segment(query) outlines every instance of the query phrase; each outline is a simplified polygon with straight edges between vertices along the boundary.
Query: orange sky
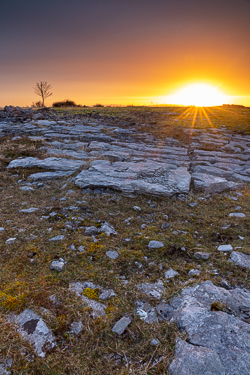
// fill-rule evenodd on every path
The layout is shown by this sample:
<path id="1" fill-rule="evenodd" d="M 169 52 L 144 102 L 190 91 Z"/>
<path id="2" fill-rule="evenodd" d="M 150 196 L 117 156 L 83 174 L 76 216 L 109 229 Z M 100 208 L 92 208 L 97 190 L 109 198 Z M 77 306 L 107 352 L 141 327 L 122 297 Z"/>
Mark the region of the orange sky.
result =
<path id="1" fill-rule="evenodd" d="M 28 0 L 10 0 L 0 6 L 0 107 L 7 104 L 20 105 L 29 105 L 40 99 L 34 93 L 32 88 L 38 80 L 46 80 L 53 85 L 53 96 L 45 103 L 49 105 L 54 101 L 68 99 L 74 100 L 80 104 L 92 105 L 97 103 L 108 104 L 154 104 L 164 102 L 167 95 L 188 84 L 198 82 L 208 83 L 219 87 L 221 91 L 230 96 L 226 102 L 250 105 L 250 44 L 250 1 L 244 0 L 164 0 L 105 0 L 94 0 L 90 2 L 86 0 L 45 0 L 41 4 Z"/>

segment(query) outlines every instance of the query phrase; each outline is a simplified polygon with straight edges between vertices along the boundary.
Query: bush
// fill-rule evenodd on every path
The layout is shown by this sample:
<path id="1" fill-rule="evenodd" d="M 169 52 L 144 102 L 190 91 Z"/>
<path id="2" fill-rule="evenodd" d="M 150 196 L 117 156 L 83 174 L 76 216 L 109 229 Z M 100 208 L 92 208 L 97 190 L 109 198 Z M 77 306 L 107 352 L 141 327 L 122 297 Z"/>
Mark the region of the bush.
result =
<path id="1" fill-rule="evenodd" d="M 52 105 L 52 107 L 56 108 L 63 107 L 78 107 L 78 105 L 73 101 L 67 99 L 67 100 L 56 102 L 55 101 Z"/>
<path id="2" fill-rule="evenodd" d="M 105 106 L 101 104 L 97 104 L 92 107 L 103 107 Z"/>

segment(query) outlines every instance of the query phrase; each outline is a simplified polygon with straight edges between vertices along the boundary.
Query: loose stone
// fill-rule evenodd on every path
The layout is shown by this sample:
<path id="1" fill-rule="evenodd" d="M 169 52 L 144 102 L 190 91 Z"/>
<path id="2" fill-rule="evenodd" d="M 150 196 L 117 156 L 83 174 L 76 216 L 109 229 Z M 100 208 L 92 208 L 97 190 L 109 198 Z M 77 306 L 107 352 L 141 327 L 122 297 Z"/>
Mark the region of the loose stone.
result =
<path id="1" fill-rule="evenodd" d="M 31 208 L 25 209 L 20 210 L 19 212 L 24 213 L 32 213 L 38 210 L 38 208 L 32 207 Z"/>
<path id="2" fill-rule="evenodd" d="M 195 269 L 191 269 L 188 273 L 189 276 L 199 276 L 201 272 L 200 270 Z"/>
<path id="3" fill-rule="evenodd" d="M 229 252 L 233 251 L 233 247 L 230 245 L 220 245 L 217 249 L 218 251 L 225 252 Z"/>
<path id="4" fill-rule="evenodd" d="M 50 270 L 58 271 L 59 272 L 63 270 L 65 265 L 65 261 L 61 258 L 59 260 L 55 261 L 52 262 L 50 266 Z"/>
<path id="5" fill-rule="evenodd" d="M 16 238 L 10 238 L 6 240 L 5 243 L 8 244 L 13 244 L 16 240 Z"/>
<path id="6" fill-rule="evenodd" d="M 51 242 L 55 242 L 59 241 L 64 240 L 65 236 L 64 238 L 64 235 L 59 235 L 54 237 L 48 240 Z"/>
<path id="7" fill-rule="evenodd" d="M 151 241 L 150 241 L 148 245 L 148 248 L 151 249 L 158 249 L 164 247 L 164 244 L 163 243 L 159 241 L 153 241 L 155 240 Z"/>
<path id="8" fill-rule="evenodd" d="M 210 253 L 200 252 L 196 252 L 194 255 L 194 256 L 196 259 L 207 260 L 209 259 L 211 255 Z"/>
<path id="9" fill-rule="evenodd" d="M 119 254 L 117 251 L 112 251 L 110 250 L 106 252 L 106 256 L 109 257 L 109 258 L 114 260 L 118 258 Z"/>
<path id="10" fill-rule="evenodd" d="M 250 255 L 245 254 L 241 252 L 232 251 L 230 258 L 230 261 L 234 263 L 234 264 L 243 267 L 241 268 L 246 268 L 250 269 Z"/>
<path id="11" fill-rule="evenodd" d="M 247 216 L 243 213 L 231 213 L 230 212 L 229 217 L 232 217 L 243 218 Z"/>
<path id="12" fill-rule="evenodd" d="M 92 227 L 86 227 L 84 234 L 84 235 L 89 236 L 96 235 L 98 233 L 98 229 L 94 226 L 90 226 Z"/>
<path id="13" fill-rule="evenodd" d="M 119 335 L 123 334 L 125 330 L 132 321 L 132 318 L 129 316 L 123 316 L 114 326 L 112 329 L 112 332 L 117 333 Z"/>
<path id="14" fill-rule="evenodd" d="M 165 272 L 165 279 L 167 279 L 167 280 L 171 278 L 173 278 L 178 275 L 180 274 L 176 271 L 175 272 L 172 268 L 170 269 L 169 270 Z"/>

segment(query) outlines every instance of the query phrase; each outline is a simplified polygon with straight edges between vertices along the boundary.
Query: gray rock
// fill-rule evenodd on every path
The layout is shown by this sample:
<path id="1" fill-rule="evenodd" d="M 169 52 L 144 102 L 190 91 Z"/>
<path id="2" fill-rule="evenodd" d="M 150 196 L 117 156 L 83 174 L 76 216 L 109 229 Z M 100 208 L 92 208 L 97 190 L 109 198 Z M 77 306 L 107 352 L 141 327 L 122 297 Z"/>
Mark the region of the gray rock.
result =
<path id="1" fill-rule="evenodd" d="M 141 194 L 142 193 L 167 196 L 180 193 L 188 193 L 189 190 L 191 177 L 186 167 L 176 168 L 174 165 L 170 166 L 165 163 L 161 163 L 150 161 L 149 160 L 144 163 L 124 162 L 116 162 L 112 164 L 110 162 L 102 163 L 104 162 L 98 164 L 96 160 L 87 171 L 83 171 L 76 177 L 75 184 L 81 188 L 94 188 L 98 187 L 105 188 L 109 188 L 121 191 L 126 194 L 137 193 Z"/>
<path id="2" fill-rule="evenodd" d="M 104 223 L 103 223 L 101 227 L 98 230 L 99 233 L 103 232 L 106 233 L 107 236 L 110 236 L 112 233 L 112 235 L 116 235 L 117 233 L 114 228 L 113 226 L 106 222 Z"/>
<path id="3" fill-rule="evenodd" d="M 28 179 L 34 182 L 41 181 L 45 181 L 53 179 L 60 179 L 58 178 L 69 176 L 73 174 L 75 172 L 73 171 L 59 171 L 57 172 L 41 172 L 33 174 L 30 175 Z"/>
<path id="4" fill-rule="evenodd" d="M 55 242 L 64 240 L 65 236 L 63 235 L 59 235 L 54 237 L 48 240 L 51 242 Z"/>
<path id="5" fill-rule="evenodd" d="M 85 230 L 84 235 L 89 236 L 96 235 L 98 233 L 98 229 L 94 226 L 90 226 L 92 227 L 86 227 Z"/>
<path id="6" fill-rule="evenodd" d="M 225 252 L 229 252 L 233 251 L 233 247 L 229 244 L 230 245 L 220 245 L 217 249 L 218 251 Z"/>
<path id="7" fill-rule="evenodd" d="M 129 316 L 123 316 L 114 326 L 112 329 L 112 332 L 117 333 L 119 335 L 123 334 L 125 330 L 132 321 L 132 318 Z"/>
<path id="8" fill-rule="evenodd" d="M 194 255 L 194 256 L 196 259 L 207 260 L 209 259 L 211 255 L 210 253 L 200 252 L 196 252 Z"/>
<path id="9" fill-rule="evenodd" d="M 105 311 L 107 307 L 105 304 L 96 301 L 89 298 L 84 295 L 83 294 L 83 293 L 86 288 L 95 289 L 100 289 L 100 293 L 104 292 L 106 290 L 103 290 L 100 286 L 96 285 L 91 282 L 87 282 L 79 283 L 81 282 L 77 282 L 75 283 L 71 283 L 69 286 L 69 290 L 73 292 L 79 297 L 80 297 L 83 303 L 92 309 L 92 311 L 91 316 L 95 319 L 100 317 L 105 316 Z"/>
<path id="10" fill-rule="evenodd" d="M 12 364 L 12 359 L 8 358 L 10 359 L 5 359 L 0 357 L 0 375 L 11 375 L 11 371 L 8 370 L 11 368 Z"/>
<path id="11" fill-rule="evenodd" d="M 143 320 L 147 323 L 152 324 L 150 323 L 158 322 L 158 319 L 157 314 L 155 310 L 148 302 L 136 301 L 136 303 L 135 314 L 139 316 L 141 320 Z"/>
<path id="12" fill-rule="evenodd" d="M 137 206 L 134 206 L 133 209 L 135 211 L 139 211 L 140 213 L 141 209 L 141 208 Z"/>
<path id="13" fill-rule="evenodd" d="M 175 357 L 169 367 L 169 371 L 171 375 L 226 375 L 225 369 L 221 362 L 219 357 L 217 353 L 213 350 L 208 348 L 194 346 L 180 339 L 177 339 L 175 350 Z"/>
<path id="14" fill-rule="evenodd" d="M 165 302 L 161 302 L 157 307 L 157 311 L 161 319 L 168 321 L 170 321 L 173 315 L 173 308 L 168 304 L 163 303 Z"/>
<path id="15" fill-rule="evenodd" d="M 157 339 L 152 339 L 150 343 L 152 344 L 150 345 L 157 346 L 160 344 L 160 341 Z"/>
<path id="16" fill-rule="evenodd" d="M 44 322 L 36 313 L 29 309 L 25 309 L 20 315 L 15 315 L 10 318 L 12 322 L 16 323 L 19 326 L 18 331 L 22 336 L 26 340 L 33 345 L 34 349 L 38 356 L 43 357 L 45 356 L 47 350 L 52 349 L 55 345 L 55 338 L 53 334 Z"/>
<path id="17" fill-rule="evenodd" d="M 229 290 L 213 285 L 211 281 L 205 281 L 195 286 L 183 289 L 180 295 L 176 297 L 169 303 L 173 310 L 173 315 L 170 321 L 175 321 L 181 330 L 185 330 L 188 336 L 188 342 L 196 347 L 206 348 L 215 351 L 224 367 L 226 375 L 245 375 L 249 374 L 250 362 L 250 334 L 248 321 L 250 308 L 250 292 L 246 290 L 237 288 Z M 210 311 L 214 304 L 219 311 Z M 184 363 L 188 366 L 188 361 Z"/>
<path id="18" fill-rule="evenodd" d="M 189 276 L 199 276 L 201 272 L 200 270 L 195 269 L 191 269 L 188 273 Z"/>
<path id="19" fill-rule="evenodd" d="M 71 323 L 70 328 L 70 333 L 75 334 L 73 335 L 78 335 L 83 329 L 83 325 L 81 321 L 75 321 Z"/>
<path id="20" fill-rule="evenodd" d="M 174 271 L 171 267 L 169 270 L 165 272 L 165 279 L 169 280 L 167 279 L 173 278 L 178 275 L 180 274 L 176 271 Z"/>
<path id="21" fill-rule="evenodd" d="M 50 266 L 50 270 L 58 271 L 59 272 L 63 270 L 65 265 L 65 261 L 61 258 L 59 260 L 55 261 L 52 262 Z"/>
<path id="22" fill-rule="evenodd" d="M 101 291 L 99 295 L 99 299 L 106 301 L 107 300 L 111 298 L 111 297 L 115 297 L 116 295 L 116 293 L 111 289 L 106 289 L 108 290 Z"/>
<path id="23" fill-rule="evenodd" d="M 232 217 L 243 218 L 247 216 L 243 213 L 231 213 L 230 212 L 229 217 Z"/>
<path id="24" fill-rule="evenodd" d="M 30 191 L 34 191 L 34 188 L 33 188 L 29 186 L 23 186 L 19 188 L 21 189 L 20 190 L 29 192 Z"/>
<path id="25" fill-rule="evenodd" d="M 2 233 L 5 229 L 2 227 L 0 227 L 0 233 Z"/>
<path id="26" fill-rule="evenodd" d="M 119 254 L 117 251 L 112 251 L 110 250 L 106 252 L 106 256 L 109 257 L 109 258 L 114 260 L 118 258 Z"/>
<path id="27" fill-rule="evenodd" d="M 18 212 L 23 213 L 32 213 L 38 211 L 39 209 L 34 207 L 30 207 L 32 208 L 24 209 L 23 209 Z"/>
<path id="28" fill-rule="evenodd" d="M 13 244 L 16 240 L 16 238 L 10 238 L 6 240 L 5 243 L 8 244 Z"/>
<path id="29" fill-rule="evenodd" d="M 169 227 L 169 223 L 164 223 L 161 225 L 161 229 L 165 229 Z"/>
<path id="30" fill-rule="evenodd" d="M 85 162 L 78 160 L 65 159 L 61 158 L 51 157 L 41 160 L 35 157 L 28 157 L 21 159 L 17 159 L 10 162 L 7 168 L 11 169 L 12 168 L 16 168 L 20 167 L 25 168 L 30 168 L 37 167 L 45 169 L 60 171 L 70 171 L 68 170 L 74 171 L 78 170 L 81 167 L 85 165 Z"/>
<path id="31" fill-rule="evenodd" d="M 150 241 L 148 245 L 148 248 L 151 249 L 158 249 L 164 247 L 164 244 L 163 243 L 159 241 L 153 241 L 155 240 L 151 241 Z"/>
<path id="32" fill-rule="evenodd" d="M 195 190 L 198 191 L 206 193 L 219 193 L 226 190 L 230 190 L 235 189 L 241 187 L 241 185 L 237 183 L 235 183 L 224 178 L 205 173 L 197 173 L 197 172 L 192 174 L 191 178 L 191 182 Z"/>
<path id="33" fill-rule="evenodd" d="M 249 268 L 250 270 L 250 255 L 245 254 L 241 252 L 232 251 L 230 258 L 230 261 L 234 263 L 234 264 L 242 267 L 243 268 Z"/>
<path id="34" fill-rule="evenodd" d="M 149 283 L 142 283 L 137 286 L 137 289 L 143 293 L 144 293 L 147 295 L 156 299 L 160 299 L 162 296 L 165 290 L 165 288 L 162 284 L 156 283 L 155 284 Z"/>

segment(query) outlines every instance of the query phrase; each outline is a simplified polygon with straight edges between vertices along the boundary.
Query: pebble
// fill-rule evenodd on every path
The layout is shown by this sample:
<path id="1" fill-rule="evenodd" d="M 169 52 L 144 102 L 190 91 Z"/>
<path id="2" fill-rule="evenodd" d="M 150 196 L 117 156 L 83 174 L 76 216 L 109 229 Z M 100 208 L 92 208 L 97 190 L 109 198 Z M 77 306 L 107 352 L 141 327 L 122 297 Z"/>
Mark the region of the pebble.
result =
<path id="1" fill-rule="evenodd" d="M 191 269 L 188 273 L 189 276 L 199 276 L 201 272 L 200 270 L 195 269 Z"/>
<path id="2" fill-rule="evenodd" d="M 23 209 L 18 212 L 22 213 L 32 213 L 38 210 L 39 209 L 35 207 L 31 207 L 27 209 Z"/>
<path id="3" fill-rule="evenodd" d="M 98 229 L 94 226 L 89 226 L 91 227 L 86 227 L 85 230 L 84 234 L 85 236 L 89 236 L 96 235 L 98 233 Z"/>
<path id="4" fill-rule="evenodd" d="M 217 249 L 218 251 L 225 252 L 229 252 L 233 251 L 233 247 L 230 245 L 220 245 Z"/>
<path id="5" fill-rule="evenodd" d="M 48 240 L 51 242 L 54 242 L 64 240 L 65 236 L 63 235 L 59 235 L 54 237 Z"/>
<path id="6" fill-rule="evenodd" d="M 0 227 L 0 233 L 2 233 L 5 229 L 2 227 Z"/>
<path id="7" fill-rule="evenodd" d="M 210 253 L 200 252 L 196 252 L 194 255 L 195 258 L 197 259 L 208 260 L 211 255 Z"/>
<path id="8" fill-rule="evenodd" d="M 159 241 L 153 241 L 155 240 L 151 241 L 150 241 L 148 245 L 148 248 L 151 249 L 158 249 L 164 247 L 164 244 L 163 243 Z"/>
<path id="9" fill-rule="evenodd" d="M 75 321 L 71 323 L 70 328 L 70 333 L 76 335 L 78 335 L 83 329 L 83 325 L 81 321 Z"/>
<path id="10" fill-rule="evenodd" d="M 160 344 L 160 341 L 157 339 L 152 339 L 150 343 L 152 344 L 150 345 L 157 346 Z"/>
<path id="11" fill-rule="evenodd" d="M 132 321 L 132 318 L 129 316 L 123 316 L 114 326 L 112 329 L 112 332 L 117 333 L 119 335 L 123 334 L 125 330 Z"/>
<path id="12" fill-rule="evenodd" d="M 164 223 L 161 225 L 161 229 L 165 229 L 169 227 L 169 223 Z"/>
<path id="13" fill-rule="evenodd" d="M 16 240 L 16 238 L 10 238 L 5 241 L 6 244 L 11 244 L 15 242 Z"/>
<path id="14" fill-rule="evenodd" d="M 178 275 L 179 275 L 179 273 L 171 268 L 169 270 L 165 272 L 165 279 L 169 280 L 167 279 L 173 278 Z"/>
<path id="15" fill-rule="evenodd" d="M 20 187 L 20 190 L 25 191 L 34 191 L 34 188 L 33 188 L 29 186 L 24 186 Z"/>
<path id="16" fill-rule="evenodd" d="M 118 258 L 119 254 L 117 251 L 112 251 L 110 250 L 106 252 L 106 256 L 109 257 L 109 258 L 114 260 Z"/>
<path id="17" fill-rule="evenodd" d="M 58 259 L 60 260 L 53 261 L 50 266 L 50 270 L 54 270 L 59 272 L 62 271 L 65 265 L 65 261 L 61 258 Z"/>
<path id="18" fill-rule="evenodd" d="M 139 211 L 137 212 L 141 211 L 141 208 L 138 206 L 134 206 L 133 209 L 135 211 Z"/>
<path id="19" fill-rule="evenodd" d="M 247 216 L 243 213 L 231 213 L 230 212 L 229 217 L 232 217 L 243 218 Z"/>

